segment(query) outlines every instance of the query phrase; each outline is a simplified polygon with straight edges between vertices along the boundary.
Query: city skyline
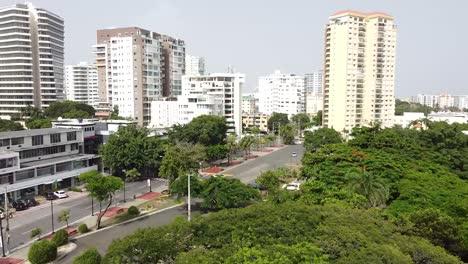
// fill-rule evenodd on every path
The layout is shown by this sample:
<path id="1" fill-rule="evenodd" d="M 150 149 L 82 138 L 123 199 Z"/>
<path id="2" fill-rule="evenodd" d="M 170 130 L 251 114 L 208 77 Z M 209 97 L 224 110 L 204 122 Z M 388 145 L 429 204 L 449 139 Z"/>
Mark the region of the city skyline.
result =
<path id="1" fill-rule="evenodd" d="M 316 2 L 296 1 L 287 4 L 279 1 L 257 1 L 252 3 L 247 1 L 223 2 L 197 1 L 196 3 L 187 1 L 141 1 L 137 6 L 124 2 L 116 3 L 108 1 L 91 2 L 86 0 L 78 2 L 65 2 L 46 0 L 38 0 L 33 3 L 60 15 L 65 19 L 66 45 L 66 64 L 75 64 L 84 60 L 93 61 L 91 47 L 94 43 L 97 29 L 116 27 L 133 26 L 147 28 L 185 40 L 187 44 L 187 54 L 205 57 L 210 64 L 206 66 L 210 72 L 224 72 L 229 65 L 233 65 L 238 71 L 246 74 L 246 92 L 254 90 L 257 86 L 258 77 L 279 69 L 283 72 L 302 74 L 323 69 L 323 29 L 330 15 L 341 10 L 349 9 L 365 12 L 379 11 L 388 13 L 394 17 L 399 29 L 395 89 L 395 97 L 404 97 L 419 93 L 439 93 L 464 94 L 468 87 L 462 76 L 464 72 L 463 62 L 468 58 L 468 51 L 461 47 L 468 41 L 466 37 L 458 33 L 468 22 L 463 20 L 463 7 L 468 7 L 468 3 L 456 1 L 440 2 L 434 1 L 429 5 L 421 0 L 409 2 L 399 0 L 390 2 L 362 1 L 343 2 L 339 1 Z M 284 52 L 283 48 L 291 43 L 291 39 L 297 48 Z M 424 14 L 424 17 L 437 19 L 416 19 L 417 13 Z M 2 6 L 13 4 L 9 1 L 1 1 Z M 87 19 L 82 18 L 83 13 L 87 13 Z M 102 10 L 112 11 L 106 15 Z"/>

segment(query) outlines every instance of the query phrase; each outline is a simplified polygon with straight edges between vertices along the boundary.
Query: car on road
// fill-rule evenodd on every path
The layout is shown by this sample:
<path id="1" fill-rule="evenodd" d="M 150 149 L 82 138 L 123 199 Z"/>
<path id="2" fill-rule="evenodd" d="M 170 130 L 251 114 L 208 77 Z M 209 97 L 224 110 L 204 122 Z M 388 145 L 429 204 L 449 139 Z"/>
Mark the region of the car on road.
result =
<path id="1" fill-rule="evenodd" d="M 301 182 L 296 180 L 297 181 L 290 182 L 292 183 L 285 184 L 281 187 L 289 191 L 299 191 L 300 189 Z"/>
<path id="2" fill-rule="evenodd" d="M 33 198 L 28 198 L 30 199 L 26 199 L 25 202 L 27 206 L 31 207 L 39 205 L 39 203 Z"/>
<path id="3" fill-rule="evenodd" d="M 18 211 L 20 211 L 28 209 L 28 208 L 27 204 L 23 201 L 22 200 L 18 200 L 18 201 L 11 202 L 13 203 L 11 204 L 13 208 L 14 208 Z"/>
<path id="4" fill-rule="evenodd" d="M 44 195 L 44 196 L 46 199 L 47 200 L 53 200 L 57 199 L 57 195 L 56 197 L 55 194 L 52 192 L 46 192 Z"/>
<path id="5" fill-rule="evenodd" d="M 13 214 L 15 210 L 14 208 L 9 208 L 8 214 L 8 218 L 11 218 L 9 219 L 13 218 Z M 5 219 L 5 211 L 4 209 L 0 207 L 0 219 L 3 219 L 1 220 Z"/>
<path id="6" fill-rule="evenodd" d="M 65 191 L 61 190 L 57 191 L 56 191 L 53 193 L 58 199 L 67 198 L 68 196 Z"/>
<path id="7" fill-rule="evenodd" d="M 296 152 L 292 152 L 291 156 L 292 154 L 292 157 L 297 157 L 297 153 Z"/>

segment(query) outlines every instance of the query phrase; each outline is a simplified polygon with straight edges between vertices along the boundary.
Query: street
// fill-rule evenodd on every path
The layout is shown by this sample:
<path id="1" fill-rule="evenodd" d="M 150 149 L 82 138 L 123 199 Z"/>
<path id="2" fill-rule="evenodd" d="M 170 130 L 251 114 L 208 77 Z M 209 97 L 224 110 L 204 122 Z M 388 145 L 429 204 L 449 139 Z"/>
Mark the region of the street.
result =
<path id="1" fill-rule="evenodd" d="M 151 227 L 161 226 L 172 222 L 178 216 L 186 215 L 186 213 L 181 206 L 153 215 L 149 215 L 135 221 L 97 232 L 75 240 L 78 247 L 70 254 L 66 258 L 61 260 L 61 263 L 72 263 L 74 257 L 78 255 L 84 250 L 90 247 L 96 247 L 103 255 L 113 239 L 123 237 L 132 233 L 138 228 L 145 227 Z M 225 171 L 226 173 L 233 174 L 233 176 L 240 179 L 245 183 L 252 183 L 258 175 L 263 171 L 289 165 L 296 164 L 300 164 L 304 151 L 303 145 L 291 145 L 258 158 L 243 163 L 235 167 Z M 292 157 L 291 152 L 296 152 L 298 157 Z"/>
<path id="2" fill-rule="evenodd" d="M 30 234 L 32 230 L 38 228 L 42 229 L 44 235 L 52 232 L 51 219 L 51 212 L 50 201 L 46 204 L 32 207 L 27 210 L 16 213 L 14 217 L 10 221 L 10 249 L 14 249 L 31 241 Z M 72 198 L 73 197 L 53 201 L 54 217 L 54 229 L 57 230 L 65 226 L 67 224 L 58 222 L 57 217 L 60 212 L 65 209 L 70 209 L 70 217 L 69 224 L 91 214 L 91 199 L 84 194 L 78 197 Z M 126 183 L 126 199 L 128 200 L 133 199 L 134 194 L 138 195 L 149 191 L 146 180 L 144 181 L 130 183 Z M 123 198 L 123 190 L 117 192 L 113 200 L 114 205 L 118 204 Z M 152 182 L 152 187 L 156 188 L 165 184 L 165 182 L 154 179 Z M 99 203 L 94 200 L 94 212 L 99 213 Z M 4 219 L 3 224 L 5 229 L 6 222 Z M 6 242 L 6 234 L 4 231 L 4 236 Z M 106 204 L 103 203 L 103 209 Z"/>

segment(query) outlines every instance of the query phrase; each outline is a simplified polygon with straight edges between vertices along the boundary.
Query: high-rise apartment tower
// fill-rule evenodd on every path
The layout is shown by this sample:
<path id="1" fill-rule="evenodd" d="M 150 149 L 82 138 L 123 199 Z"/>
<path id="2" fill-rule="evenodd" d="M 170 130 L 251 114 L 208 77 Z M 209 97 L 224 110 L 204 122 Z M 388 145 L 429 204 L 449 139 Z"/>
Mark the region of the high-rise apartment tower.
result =
<path id="1" fill-rule="evenodd" d="M 354 126 L 366 126 L 379 123 L 384 127 L 389 127 L 393 125 L 394 117 L 394 90 L 395 68 L 396 28 L 393 22 L 393 17 L 387 14 L 378 12 L 372 13 L 364 13 L 347 10 L 333 14 L 326 28 L 325 35 L 324 95 L 323 125 L 344 133 L 349 133 Z"/>
<path id="2" fill-rule="evenodd" d="M 40 108 L 45 108 L 55 101 L 63 99 L 64 79 L 64 19 L 44 9 L 35 7 L 29 4 L 18 4 L 8 7 L 0 8 L 0 117 L 7 118 L 19 113 L 21 108 L 31 105 Z"/>

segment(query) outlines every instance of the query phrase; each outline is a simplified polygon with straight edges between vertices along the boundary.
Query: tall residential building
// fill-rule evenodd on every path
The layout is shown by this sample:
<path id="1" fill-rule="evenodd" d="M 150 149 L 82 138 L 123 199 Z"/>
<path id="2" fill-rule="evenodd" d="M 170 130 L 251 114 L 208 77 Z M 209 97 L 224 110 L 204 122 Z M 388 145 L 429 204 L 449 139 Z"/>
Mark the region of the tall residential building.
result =
<path id="1" fill-rule="evenodd" d="M 183 40 L 174 38 L 169 36 L 159 34 L 162 41 L 163 53 L 162 73 L 163 81 L 163 96 L 176 96 L 182 94 L 182 76 L 185 75 L 185 43 Z"/>
<path id="2" fill-rule="evenodd" d="M 97 43 L 94 47 L 98 77 L 99 104 L 111 107 L 118 107 L 120 116 L 133 118 L 141 125 L 145 126 L 149 124 L 151 117 L 151 102 L 163 96 L 169 96 L 180 93 L 182 76 L 185 71 L 184 57 L 185 49 L 183 41 L 143 29 L 135 27 L 127 28 L 105 29 L 97 31 Z"/>
<path id="3" fill-rule="evenodd" d="M 243 95 L 242 98 L 242 111 L 243 113 L 252 114 L 258 112 L 258 99 L 252 95 Z"/>
<path id="4" fill-rule="evenodd" d="M 259 112 L 270 115 L 275 112 L 288 114 L 290 116 L 305 112 L 305 100 L 304 77 L 291 74 L 283 74 L 279 71 L 275 71 L 273 74 L 259 78 L 259 84 L 258 88 L 259 94 Z"/>
<path id="5" fill-rule="evenodd" d="M 8 118 L 15 114 L 19 113 L 20 109 L 28 105 L 32 105 L 39 108 L 45 108 L 55 101 L 63 99 L 64 79 L 64 20 L 59 16 L 44 9 L 35 7 L 31 3 L 26 4 L 18 4 L 0 9 L 0 111 L 0 117 Z"/>
<path id="6" fill-rule="evenodd" d="M 205 73 L 205 59 L 202 57 L 194 56 L 186 54 L 185 59 L 185 75 L 204 75 Z"/>
<path id="7" fill-rule="evenodd" d="M 438 105 L 439 101 L 439 97 L 436 95 L 419 94 L 416 96 L 412 97 L 412 102 L 417 103 L 431 107 L 435 107 Z"/>
<path id="8" fill-rule="evenodd" d="M 323 72 L 321 69 L 320 71 L 309 73 L 304 74 L 305 84 L 305 92 L 308 93 L 313 93 L 317 95 L 322 95 L 323 77 Z"/>
<path id="9" fill-rule="evenodd" d="M 65 93 L 66 99 L 95 106 L 97 105 L 98 101 L 98 90 L 97 69 L 95 65 L 89 65 L 85 62 L 82 62 L 76 65 L 67 65 L 65 68 Z"/>
<path id="10" fill-rule="evenodd" d="M 228 127 L 228 132 L 242 135 L 242 108 L 241 99 L 242 89 L 245 82 L 245 75 L 234 73 L 214 73 L 209 75 L 189 76 L 183 77 L 183 94 L 174 98 L 167 98 L 152 102 L 152 114 L 151 127 L 156 128 L 167 128 L 177 124 L 185 124 L 189 122 L 194 118 L 201 115 L 210 115 L 225 116 Z"/>
<path id="11" fill-rule="evenodd" d="M 394 96 L 396 27 L 393 23 L 393 17 L 384 13 L 362 13 L 348 10 L 336 13 L 331 16 L 325 32 L 324 94 L 323 125 L 341 132 L 350 132 L 353 127 L 370 125 L 378 122 L 384 127 L 393 126 L 395 101 Z"/>
<path id="12" fill-rule="evenodd" d="M 323 96 L 312 92 L 307 92 L 305 96 L 306 100 L 306 113 L 310 115 L 315 116 L 318 112 L 319 111 L 323 111 Z"/>

